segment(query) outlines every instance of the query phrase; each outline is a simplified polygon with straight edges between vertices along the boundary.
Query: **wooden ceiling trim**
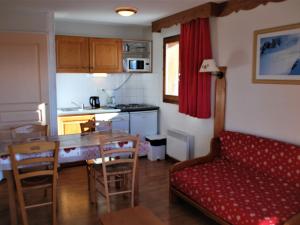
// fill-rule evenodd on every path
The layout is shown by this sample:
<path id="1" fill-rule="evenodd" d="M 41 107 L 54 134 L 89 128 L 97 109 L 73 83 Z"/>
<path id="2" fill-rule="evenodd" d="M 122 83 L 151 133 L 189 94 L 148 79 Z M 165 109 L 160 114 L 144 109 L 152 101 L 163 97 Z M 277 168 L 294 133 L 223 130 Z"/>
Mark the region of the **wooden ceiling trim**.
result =
<path id="1" fill-rule="evenodd" d="M 214 6 L 218 3 L 211 3 L 211 2 L 183 11 L 175 14 L 161 19 L 153 22 L 152 25 L 152 32 L 160 32 L 162 28 L 165 28 L 178 24 L 186 23 L 196 18 L 206 18 L 211 16 L 212 12 L 212 10 L 217 6 Z"/>
<path id="2" fill-rule="evenodd" d="M 234 12 L 237 12 L 241 10 L 250 10 L 255 8 L 262 4 L 265 5 L 270 2 L 282 2 L 287 0 L 230 0 L 220 3 L 216 3 L 210 2 L 175 14 L 161 19 L 153 22 L 152 25 L 152 32 L 160 32 L 162 28 L 167 28 L 177 24 L 182 24 L 198 18 L 217 17 L 221 17 L 226 16 Z"/>
<path id="3" fill-rule="evenodd" d="M 241 10 L 250 10 L 255 8 L 259 6 L 260 5 L 265 5 L 270 2 L 282 2 L 287 0 L 231 0 L 226 2 L 220 3 L 221 7 L 219 14 L 215 16 L 221 17 L 226 16 L 234 12 L 238 12 Z"/>

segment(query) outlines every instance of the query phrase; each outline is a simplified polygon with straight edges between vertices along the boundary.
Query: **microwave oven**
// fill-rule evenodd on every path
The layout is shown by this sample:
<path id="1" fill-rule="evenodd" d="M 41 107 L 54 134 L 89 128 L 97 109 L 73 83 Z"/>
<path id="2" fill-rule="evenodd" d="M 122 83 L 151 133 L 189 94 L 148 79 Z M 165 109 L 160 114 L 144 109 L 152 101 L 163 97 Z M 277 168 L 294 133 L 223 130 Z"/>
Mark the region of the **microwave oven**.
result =
<path id="1" fill-rule="evenodd" d="M 129 72 L 151 72 L 151 68 L 150 61 L 148 58 L 127 58 L 126 61 L 126 71 Z"/>

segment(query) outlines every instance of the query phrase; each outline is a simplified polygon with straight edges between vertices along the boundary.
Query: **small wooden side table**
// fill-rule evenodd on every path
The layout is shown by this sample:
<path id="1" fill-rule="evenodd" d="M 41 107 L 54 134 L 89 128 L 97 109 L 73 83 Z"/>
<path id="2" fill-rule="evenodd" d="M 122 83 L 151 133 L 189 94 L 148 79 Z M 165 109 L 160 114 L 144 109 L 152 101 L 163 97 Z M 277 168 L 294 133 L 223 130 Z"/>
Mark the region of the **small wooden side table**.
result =
<path id="1" fill-rule="evenodd" d="M 100 217 L 100 219 L 101 225 L 121 225 L 119 224 L 126 225 L 164 225 L 151 211 L 141 206 L 136 206 L 138 207 L 124 209 L 116 212 L 112 212 L 104 215 Z"/>

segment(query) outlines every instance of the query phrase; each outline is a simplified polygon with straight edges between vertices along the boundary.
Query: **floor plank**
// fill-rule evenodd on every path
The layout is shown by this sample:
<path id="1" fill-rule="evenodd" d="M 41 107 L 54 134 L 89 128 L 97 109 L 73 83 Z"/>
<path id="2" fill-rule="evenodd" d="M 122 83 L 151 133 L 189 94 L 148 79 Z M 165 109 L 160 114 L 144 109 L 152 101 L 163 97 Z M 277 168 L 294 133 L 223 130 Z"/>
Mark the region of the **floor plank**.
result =
<path id="1" fill-rule="evenodd" d="M 179 201 L 174 204 L 169 204 L 168 191 L 168 169 L 172 163 L 168 161 L 151 162 L 146 159 L 141 159 L 139 164 L 140 170 L 140 204 L 149 209 L 167 225 L 215 225 L 217 224 L 195 209 L 182 201 Z M 96 210 L 95 206 L 89 203 L 87 185 L 86 170 L 84 166 L 69 168 L 64 168 L 59 175 L 58 198 L 58 225 L 94 225 L 99 224 L 98 220 L 99 216 L 106 211 L 103 200 L 99 198 L 99 206 Z M 46 225 L 51 224 L 50 208 L 42 208 L 29 210 L 30 225 Z M 0 225 L 9 225 L 9 219 L 8 202 L 6 184 L 2 183 L 0 186 Z M 129 206 L 129 200 L 122 197 L 116 197 L 112 199 L 112 210 L 117 210 Z M 28 198 L 33 201 L 42 198 L 44 193 L 35 193 Z"/>

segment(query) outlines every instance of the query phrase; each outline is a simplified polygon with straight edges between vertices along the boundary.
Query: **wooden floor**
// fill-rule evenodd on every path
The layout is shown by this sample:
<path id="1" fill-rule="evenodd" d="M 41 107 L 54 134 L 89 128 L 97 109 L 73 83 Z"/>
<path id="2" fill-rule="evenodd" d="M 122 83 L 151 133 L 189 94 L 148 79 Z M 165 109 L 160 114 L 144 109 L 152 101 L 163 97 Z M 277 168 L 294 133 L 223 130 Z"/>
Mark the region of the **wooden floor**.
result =
<path id="1" fill-rule="evenodd" d="M 217 224 L 192 207 L 181 201 L 174 204 L 169 204 L 168 191 L 168 172 L 171 162 L 167 161 L 151 162 L 146 159 L 140 159 L 140 204 L 148 208 L 164 222 L 169 225 L 206 225 L 210 224 L 215 225 Z M 65 168 L 60 172 L 59 177 L 58 202 L 58 225 L 94 225 L 99 224 L 98 219 L 101 214 L 105 212 L 105 207 L 101 198 L 99 200 L 100 207 L 97 209 L 89 203 L 87 185 L 86 171 L 84 165 L 79 167 Z M 51 225 L 50 208 L 45 208 L 29 210 L 30 225 Z M 9 225 L 9 215 L 6 185 L 3 182 L 0 186 L 0 225 Z M 128 207 L 130 202 L 122 197 L 115 197 L 112 201 L 112 210 L 115 210 Z M 40 199 L 44 193 L 35 193 L 35 196 L 30 196 L 30 200 Z"/>

